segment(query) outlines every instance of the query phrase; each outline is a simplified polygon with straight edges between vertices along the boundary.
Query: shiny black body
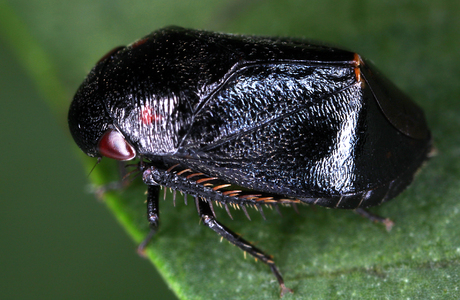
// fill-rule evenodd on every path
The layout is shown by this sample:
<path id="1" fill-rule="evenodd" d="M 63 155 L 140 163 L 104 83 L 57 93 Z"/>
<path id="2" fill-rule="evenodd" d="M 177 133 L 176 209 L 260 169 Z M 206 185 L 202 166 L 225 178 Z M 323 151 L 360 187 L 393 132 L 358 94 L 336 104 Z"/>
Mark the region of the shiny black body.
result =
<path id="1" fill-rule="evenodd" d="M 239 36 L 170 27 L 157 31 L 127 47 L 119 48 L 102 59 L 91 72 L 76 94 L 69 113 L 70 130 L 77 144 L 90 156 L 101 156 L 99 142 L 107 130 L 119 132 L 142 161 L 143 180 L 149 185 L 149 202 L 155 207 L 157 186 L 163 185 L 201 198 L 209 207 L 199 209 L 201 217 L 208 216 L 214 200 L 224 204 L 251 205 L 304 202 L 323 206 L 352 209 L 370 207 L 394 198 L 411 182 L 416 171 L 427 157 L 431 147 L 431 138 L 421 109 L 378 73 L 376 69 L 355 53 L 294 39 Z M 155 228 L 158 224 L 158 205 L 150 211 L 156 220 L 149 219 Z M 282 280 L 273 262 L 270 266 L 282 285 Z"/>

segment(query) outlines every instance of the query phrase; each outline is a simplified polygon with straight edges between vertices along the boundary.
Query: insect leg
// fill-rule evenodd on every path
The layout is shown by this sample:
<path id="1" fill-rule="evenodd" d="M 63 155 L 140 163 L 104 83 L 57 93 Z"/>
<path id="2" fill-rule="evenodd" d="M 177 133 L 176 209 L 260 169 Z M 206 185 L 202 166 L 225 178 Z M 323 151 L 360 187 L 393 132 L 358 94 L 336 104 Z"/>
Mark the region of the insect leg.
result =
<path id="1" fill-rule="evenodd" d="M 139 245 L 137 250 L 139 254 L 143 256 L 146 247 L 155 234 L 159 226 L 159 199 L 160 185 L 148 185 L 147 204 L 147 218 L 149 222 L 150 226 L 150 231 L 146 238 Z"/>
<path id="2" fill-rule="evenodd" d="M 358 208 L 354 210 L 357 214 L 361 215 L 361 216 L 366 218 L 373 222 L 382 224 L 386 227 L 387 231 L 390 231 L 392 228 L 394 224 L 394 223 L 391 219 L 382 217 L 372 213 L 365 209 L 361 208 Z"/>
<path id="3" fill-rule="evenodd" d="M 255 247 L 245 240 L 240 236 L 229 229 L 220 223 L 216 220 L 213 214 L 210 206 L 207 201 L 202 201 L 201 202 L 199 198 L 195 198 L 196 203 L 197 207 L 200 217 L 204 224 L 213 230 L 222 237 L 226 239 L 231 243 L 237 246 L 244 251 L 250 254 L 268 265 L 277 279 L 281 289 L 281 296 L 288 292 L 292 292 L 292 290 L 286 287 L 283 279 L 280 273 L 271 257 L 264 253 L 259 249 Z"/>

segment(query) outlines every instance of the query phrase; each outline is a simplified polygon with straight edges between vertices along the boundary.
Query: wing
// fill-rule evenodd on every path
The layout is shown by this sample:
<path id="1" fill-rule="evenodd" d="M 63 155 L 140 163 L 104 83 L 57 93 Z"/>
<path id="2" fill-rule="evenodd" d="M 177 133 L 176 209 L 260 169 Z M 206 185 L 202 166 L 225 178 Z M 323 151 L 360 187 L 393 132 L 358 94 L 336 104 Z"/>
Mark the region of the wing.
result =
<path id="1" fill-rule="evenodd" d="M 353 186 L 354 164 L 353 160 L 359 126 L 360 114 L 363 108 L 361 85 L 357 82 L 353 66 L 345 64 L 341 66 L 324 64 L 269 63 L 247 66 L 235 72 L 227 82 L 217 91 L 196 116 L 187 136 L 180 149 L 190 166 L 205 173 L 218 176 L 227 181 L 255 190 L 288 195 L 330 194 L 346 190 Z"/>
<path id="2" fill-rule="evenodd" d="M 196 170 L 249 189 L 299 198 L 331 197 L 364 192 L 383 186 L 387 189 L 390 183 L 406 173 L 411 177 L 426 156 L 427 146 L 422 151 L 420 145 L 427 144 L 426 140 L 415 141 L 395 129 L 383 114 L 372 92 L 356 73 L 355 66 L 348 64 L 333 64 L 289 63 L 281 62 L 249 65 L 236 71 L 213 95 L 196 116 L 192 125 L 176 156 L 179 161 Z"/>

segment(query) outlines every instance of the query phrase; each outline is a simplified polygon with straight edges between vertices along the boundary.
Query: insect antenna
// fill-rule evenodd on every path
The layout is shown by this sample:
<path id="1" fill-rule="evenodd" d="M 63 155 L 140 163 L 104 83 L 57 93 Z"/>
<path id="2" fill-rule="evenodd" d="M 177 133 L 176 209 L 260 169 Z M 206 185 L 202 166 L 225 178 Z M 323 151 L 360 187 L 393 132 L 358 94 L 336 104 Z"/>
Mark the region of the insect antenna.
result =
<path id="1" fill-rule="evenodd" d="M 103 157 L 98 157 L 96 162 L 94 166 L 92 168 L 87 176 L 88 177 L 89 177 L 97 165 L 101 162 L 102 158 Z"/>

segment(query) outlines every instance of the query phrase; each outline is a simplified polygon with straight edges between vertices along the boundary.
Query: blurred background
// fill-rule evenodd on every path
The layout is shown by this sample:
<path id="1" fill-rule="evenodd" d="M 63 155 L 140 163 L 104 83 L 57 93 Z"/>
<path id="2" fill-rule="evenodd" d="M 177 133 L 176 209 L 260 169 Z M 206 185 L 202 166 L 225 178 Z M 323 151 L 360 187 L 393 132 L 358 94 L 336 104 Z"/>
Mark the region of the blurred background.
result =
<path id="1" fill-rule="evenodd" d="M 80 153 L 71 139 L 66 124 L 67 109 L 74 92 L 98 59 L 115 46 L 128 44 L 154 30 L 169 25 L 236 33 L 293 36 L 325 41 L 356 51 L 369 58 L 425 108 L 441 152 L 451 157 L 444 167 L 458 179 L 458 157 L 460 153 L 456 138 L 457 125 L 448 121 L 458 120 L 457 104 L 443 110 L 443 115 L 434 112 L 459 99 L 459 1 L 444 0 L 435 2 L 399 0 L 392 1 L 326 0 L 321 1 L 281 0 L 214 0 L 191 1 L 81 0 L 69 1 L 47 0 L 0 0 L 0 138 L 2 146 L 0 182 L 0 271 L 3 276 L 0 282 L 0 299 L 176 299 L 150 262 L 137 256 L 135 242 L 127 235 L 104 205 L 88 192 L 88 170 L 82 166 Z M 439 250 L 458 262 L 459 254 L 450 248 Z M 453 180 L 439 180 L 453 191 L 458 192 Z M 436 136 L 445 137 L 442 142 Z"/>

